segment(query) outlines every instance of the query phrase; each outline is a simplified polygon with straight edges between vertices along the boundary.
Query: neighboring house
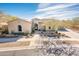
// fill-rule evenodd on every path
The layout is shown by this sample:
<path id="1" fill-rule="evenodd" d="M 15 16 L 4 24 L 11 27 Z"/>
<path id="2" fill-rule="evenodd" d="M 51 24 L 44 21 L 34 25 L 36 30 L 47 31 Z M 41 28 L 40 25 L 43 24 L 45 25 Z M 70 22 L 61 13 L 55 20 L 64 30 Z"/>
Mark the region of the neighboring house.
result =
<path id="1" fill-rule="evenodd" d="M 15 20 L 8 23 L 8 28 L 9 34 L 14 33 L 31 33 L 31 22 L 29 21 L 23 20 L 17 19 L 19 20 Z"/>

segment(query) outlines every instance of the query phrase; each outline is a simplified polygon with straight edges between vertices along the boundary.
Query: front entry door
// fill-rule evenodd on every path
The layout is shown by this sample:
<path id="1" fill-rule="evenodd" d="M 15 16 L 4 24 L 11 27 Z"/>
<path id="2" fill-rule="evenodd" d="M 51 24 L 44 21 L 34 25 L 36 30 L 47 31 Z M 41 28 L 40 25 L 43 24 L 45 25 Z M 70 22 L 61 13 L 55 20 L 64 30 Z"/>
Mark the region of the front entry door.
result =
<path id="1" fill-rule="evenodd" d="M 22 26 L 20 25 L 18 25 L 18 31 L 21 32 L 22 32 Z"/>

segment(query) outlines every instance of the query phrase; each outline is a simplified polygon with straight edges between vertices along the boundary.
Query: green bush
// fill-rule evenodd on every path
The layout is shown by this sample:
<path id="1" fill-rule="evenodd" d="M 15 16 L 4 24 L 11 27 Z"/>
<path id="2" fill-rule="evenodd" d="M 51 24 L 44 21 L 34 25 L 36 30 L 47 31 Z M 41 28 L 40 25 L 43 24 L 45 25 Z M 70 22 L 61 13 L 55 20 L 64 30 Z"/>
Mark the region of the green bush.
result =
<path id="1" fill-rule="evenodd" d="M 3 32 L 2 30 L 2 34 L 8 34 L 8 30 L 4 30 Z"/>
<path id="2" fill-rule="evenodd" d="M 12 33 L 12 34 L 17 35 L 24 35 L 26 36 L 30 33 L 19 32 L 20 33 L 15 32 L 17 33 L 13 32 Z"/>

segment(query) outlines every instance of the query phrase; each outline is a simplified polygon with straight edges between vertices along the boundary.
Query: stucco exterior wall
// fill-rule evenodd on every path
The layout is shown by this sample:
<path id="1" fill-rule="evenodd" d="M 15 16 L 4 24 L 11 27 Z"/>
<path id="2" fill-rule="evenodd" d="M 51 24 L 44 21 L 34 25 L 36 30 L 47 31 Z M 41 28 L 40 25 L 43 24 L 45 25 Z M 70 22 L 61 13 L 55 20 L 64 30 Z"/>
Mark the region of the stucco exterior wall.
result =
<path id="1" fill-rule="evenodd" d="M 21 25 L 22 29 L 22 32 L 27 33 L 31 33 L 31 22 L 30 22 L 23 20 L 15 20 L 17 21 L 10 22 L 8 23 L 8 27 L 9 33 L 16 32 L 14 33 L 19 33 L 21 31 L 18 31 L 18 25 Z"/>

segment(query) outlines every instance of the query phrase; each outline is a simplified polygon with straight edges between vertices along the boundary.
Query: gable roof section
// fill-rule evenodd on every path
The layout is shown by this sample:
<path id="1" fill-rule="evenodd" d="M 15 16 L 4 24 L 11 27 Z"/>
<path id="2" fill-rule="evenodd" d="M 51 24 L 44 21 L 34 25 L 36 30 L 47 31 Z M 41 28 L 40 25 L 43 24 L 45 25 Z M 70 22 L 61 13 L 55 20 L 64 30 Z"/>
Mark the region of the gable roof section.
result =
<path id="1" fill-rule="evenodd" d="M 31 21 L 23 20 L 18 18 L 18 19 L 7 22 L 10 23 L 16 21 L 23 21 L 31 24 Z"/>

